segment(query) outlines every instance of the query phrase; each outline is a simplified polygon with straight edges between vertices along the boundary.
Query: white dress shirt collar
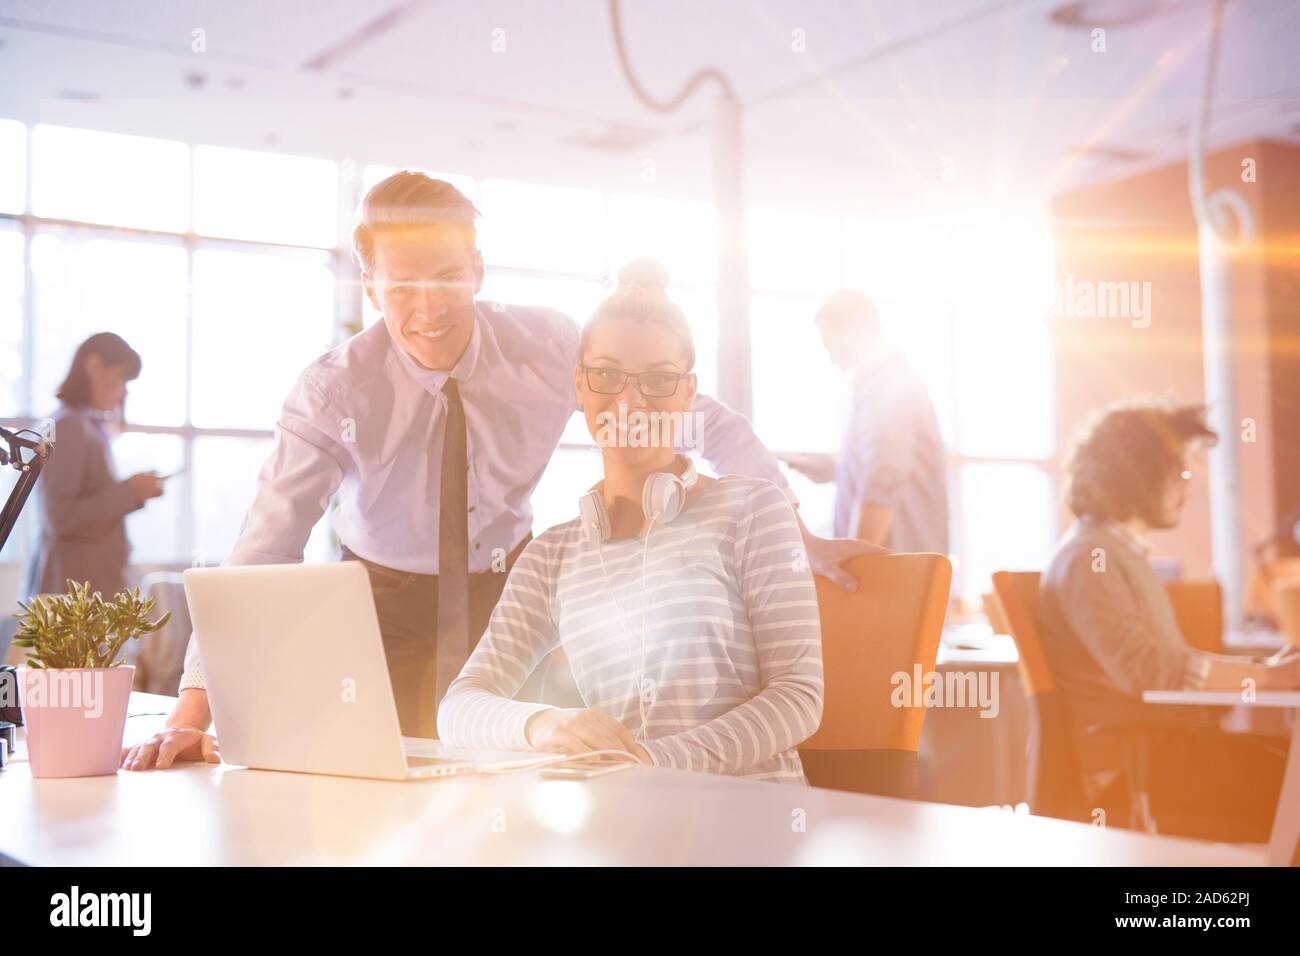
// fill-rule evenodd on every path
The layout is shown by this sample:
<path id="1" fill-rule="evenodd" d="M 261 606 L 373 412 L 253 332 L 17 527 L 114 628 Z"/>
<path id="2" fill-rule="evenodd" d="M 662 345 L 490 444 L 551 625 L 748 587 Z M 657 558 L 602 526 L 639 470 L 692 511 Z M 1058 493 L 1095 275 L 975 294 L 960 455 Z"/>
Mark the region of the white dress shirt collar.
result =
<path id="1" fill-rule="evenodd" d="M 436 396 L 441 393 L 448 374 L 462 384 L 468 381 L 476 367 L 481 349 L 481 321 L 478 315 L 478 306 L 476 302 L 474 314 L 474 321 L 470 340 L 462 356 L 451 370 L 431 370 L 423 367 L 410 357 L 403 347 L 389 336 L 391 347 L 409 376 L 429 393 Z"/>

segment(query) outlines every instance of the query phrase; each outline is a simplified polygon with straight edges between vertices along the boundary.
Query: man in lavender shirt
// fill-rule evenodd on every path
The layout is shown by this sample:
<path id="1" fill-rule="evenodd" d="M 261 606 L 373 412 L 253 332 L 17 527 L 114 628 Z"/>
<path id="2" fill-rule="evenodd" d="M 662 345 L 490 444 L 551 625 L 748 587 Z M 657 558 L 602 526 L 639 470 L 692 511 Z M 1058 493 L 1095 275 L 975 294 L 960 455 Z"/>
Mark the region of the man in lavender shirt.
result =
<path id="1" fill-rule="evenodd" d="M 531 535 L 530 498 L 577 404 L 572 377 L 580 337 L 574 320 L 555 310 L 474 301 L 485 277 L 471 202 L 448 183 L 404 170 L 375 185 L 362 202 L 353 239 L 367 296 L 385 318 L 318 359 L 303 372 L 281 411 L 274 448 L 261 472 L 256 496 L 227 565 L 301 562 L 305 542 L 333 496 L 338 495 L 332 522 L 348 557 L 362 560 L 368 568 L 404 736 L 436 736 L 436 703 L 484 629 L 514 560 Z M 121 764 L 128 769 L 162 768 L 179 759 L 220 761 L 197 646 L 191 640 L 179 700 L 163 732 L 124 750 Z M 694 405 L 702 454 L 717 471 L 766 478 L 789 490 L 774 458 L 755 437 L 746 418 L 701 395 Z M 857 541 L 818 538 L 804 530 L 806 557 L 812 568 L 849 590 L 857 584 L 839 563 L 874 548 Z"/>

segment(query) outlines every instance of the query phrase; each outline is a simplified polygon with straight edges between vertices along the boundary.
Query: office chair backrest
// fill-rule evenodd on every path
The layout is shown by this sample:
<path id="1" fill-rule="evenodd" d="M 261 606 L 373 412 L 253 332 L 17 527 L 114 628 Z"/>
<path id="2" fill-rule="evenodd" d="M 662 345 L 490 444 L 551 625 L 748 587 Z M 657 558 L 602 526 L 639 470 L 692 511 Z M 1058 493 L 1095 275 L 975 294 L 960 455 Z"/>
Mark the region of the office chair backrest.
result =
<path id="1" fill-rule="evenodd" d="M 1057 684 L 1048 663 L 1038 622 L 1041 576 L 1040 572 L 1019 572 L 999 571 L 992 575 L 994 589 L 1018 651 L 1020 673 L 1029 702 L 1028 801 L 1033 814 L 1072 820 L 1088 820 L 1085 797 L 1063 706 L 1056 690 Z"/>
<path id="2" fill-rule="evenodd" d="M 1010 625 L 1007 620 L 1001 604 L 995 593 L 989 592 L 981 595 L 982 607 L 993 633 L 999 635 L 1010 635 Z"/>
<path id="3" fill-rule="evenodd" d="M 139 585 L 144 596 L 156 598 L 157 613 L 170 612 L 172 617 L 163 629 L 138 643 L 138 650 L 133 662 L 136 667 L 134 690 L 168 696 L 175 696 L 184 668 L 184 660 L 192 629 L 188 605 L 181 574 L 173 572 L 154 572 L 144 576 Z"/>
<path id="4" fill-rule="evenodd" d="M 1199 581 L 1170 581 L 1165 583 L 1166 590 L 1170 598 L 1180 632 L 1188 644 L 1195 648 L 1214 653 L 1223 653 L 1223 614 L 1222 591 L 1218 582 L 1213 580 Z"/>
<path id="5" fill-rule="evenodd" d="M 916 680 L 916 666 L 924 676 L 934 670 L 950 590 L 952 565 L 945 556 L 934 554 L 884 554 L 855 557 L 845 567 L 860 582 L 857 592 L 845 592 L 823 577 L 816 578 L 821 623 L 825 686 L 823 717 L 818 731 L 799 746 L 806 773 L 812 785 L 909 797 L 915 795 L 915 766 L 925 714 L 924 707 L 893 706 L 901 683 L 894 675 L 905 674 L 908 686 Z"/>
<path id="6" fill-rule="evenodd" d="M 1300 647 L 1300 579 L 1276 581 L 1273 586 L 1274 597 L 1280 626 L 1287 644 Z"/>
<path id="7" fill-rule="evenodd" d="M 1250 573 L 1248 611 L 1251 616 L 1257 618 L 1274 618 L 1277 614 L 1277 608 L 1274 587 L 1276 583 L 1288 580 L 1300 580 L 1300 557 L 1281 557 L 1268 561 L 1255 563 Z"/>
<path id="8" fill-rule="evenodd" d="M 1054 692 L 1055 682 L 1048 666 L 1037 623 L 1037 614 L 1041 572 L 1020 572 L 1000 571 L 993 574 L 994 593 L 1001 607 L 1003 619 L 1016 644 L 1019 656 L 1019 670 L 1028 696 Z"/>

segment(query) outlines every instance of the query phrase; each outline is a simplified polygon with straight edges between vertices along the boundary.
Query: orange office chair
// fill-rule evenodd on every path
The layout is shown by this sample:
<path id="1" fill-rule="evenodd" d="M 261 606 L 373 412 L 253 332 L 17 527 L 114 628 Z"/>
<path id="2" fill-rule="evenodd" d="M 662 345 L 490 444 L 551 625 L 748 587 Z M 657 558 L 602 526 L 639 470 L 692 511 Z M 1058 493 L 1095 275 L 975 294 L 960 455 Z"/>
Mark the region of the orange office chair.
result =
<path id="1" fill-rule="evenodd" d="M 999 571 L 992 575 L 995 592 L 1020 656 L 1020 672 L 1029 702 L 1029 805 L 1033 814 L 1091 823 L 1091 808 L 1088 804 L 1062 702 L 1047 658 L 1038 624 L 1041 573 Z M 1147 770 L 1150 736 L 1167 732 L 1169 727 L 1139 721 L 1092 726 L 1087 733 L 1118 734 L 1124 754 L 1125 770 L 1123 784 L 1105 799 L 1108 817 L 1120 825 L 1156 833 L 1156 825 L 1151 813 Z M 1193 817 L 1169 817 L 1169 822 L 1182 828 L 1198 825 Z M 1203 599 L 1207 590 L 1203 588 L 1196 592 Z"/>
<path id="2" fill-rule="evenodd" d="M 1280 580 L 1274 583 L 1274 598 L 1279 624 L 1287 644 L 1300 647 L 1300 579 L 1293 580 Z"/>
<path id="3" fill-rule="evenodd" d="M 1201 650 L 1216 653 L 1223 653 L 1223 614 L 1222 591 L 1218 582 L 1213 580 L 1199 581 L 1167 581 L 1165 586 L 1173 607 L 1178 627 L 1188 645 Z"/>
<path id="4" fill-rule="evenodd" d="M 1251 595 L 1251 612 L 1254 617 L 1268 619 L 1276 619 L 1278 614 L 1276 599 L 1276 587 L 1279 582 L 1300 580 L 1300 557 L 1285 557 L 1257 563 L 1254 568 L 1250 585 Z"/>
<path id="5" fill-rule="evenodd" d="M 1063 709 L 1043 646 L 1037 623 L 1041 573 L 999 571 L 992 575 L 994 591 L 1019 654 L 1019 669 L 1029 706 L 1028 801 L 1032 813 L 1072 820 L 1088 820 L 1088 809 Z"/>
<path id="6" fill-rule="evenodd" d="M 1010 635 L 1010 626 L 995 593 L 990 593 L 981 594 L 982 609 L 994 634 L 1001 635 Z"/>
<path id="7" fill-rule="evenodd" d="M 845 567 L 860 582 L 857 592 L 845 592 L 823 577 L 815 578 L 820 610 L 825 686 L 823 717 L 819 730 L 798 748 L 808 780 L 813 786 L 915 799 L 917 791 L 917 754 L 925 713 L 922 707 L 894 706 L 897 673 L 905 673 L 912 682 L 917 664 L 924 675 L 934 670 L 950 589 L 952 567 L 947 557 L 936 554 L 883 554 L 854 557 Z"/>

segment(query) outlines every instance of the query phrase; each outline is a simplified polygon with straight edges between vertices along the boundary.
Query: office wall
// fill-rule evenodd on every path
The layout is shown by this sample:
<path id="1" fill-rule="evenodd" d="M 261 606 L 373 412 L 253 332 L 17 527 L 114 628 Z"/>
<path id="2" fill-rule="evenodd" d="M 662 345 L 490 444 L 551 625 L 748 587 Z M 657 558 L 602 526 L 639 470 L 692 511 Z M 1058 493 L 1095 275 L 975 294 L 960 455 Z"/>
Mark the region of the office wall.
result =
<path id="1" fill-rule="evenodd" d="M 1261 152 L 1260 168 L 1268 174 L 1261 179 L 1262 211 L 1268 239 L 1264 288 L 1268 318 L 1268 379 L 1271 384 L 1270 410 L 1275 429 L 1272 459 L 1272 474 L 1278 520 L 1300 504 L 1300 148 L 1276 143 L 1264 143 Z M 1292 539 L 1284 545 L 1284 553 L 1300 556 L 1300 543 Z"/>
<path id="2" fill-rule="evenodd" d="M 1065 306 L 1053 320 L 1062 462 L 1071 436 L 1092 410 L 1114 400 L 1156 394 L 1187 402 L 1204 402 L 1199 259 L 1185 164 L 1178 164 L 1056 197 L 1052 210 L 1055 267 Z M 1245 441 L 1241 433 L 1223 437 L 1240 443 L 1242 527 L 1247 550 L 1274 530 L 1280 512 L 1300 501 L 1300 367 L 1300 304 L 1296 302 L 1300 215 L 1300 149 L 1283 143 L 1251 141 L 1218 151 L 1207 159 L 1206 178 L 1211 190 L 1230 187 L 1243 194 L 1256 221 L 1257 240 L 1237 251 L 1231 268 L 1238 418 L 1254 420 L 1254 442 Z M 1153 538 L 1153 558 L 1179 559 L 1186 577 L 1210 576 L 1211 552 L 1207 474 L 1202 472 L 1194 483 L 1183 525 Z M 1134 282 L 1129 291 L 1149 290 L 1146 316 L 1132 306 L 1124 317 L 1087 315 L 1081 283 Z M 1254 159 L 1255 182 L 1243 182 L 1243 161 Z M 1071 291 L 1083 296 L 1081 309 L 1068 306 Z M 1063 508 L 1062 527 L 1070 520 Z"/>

